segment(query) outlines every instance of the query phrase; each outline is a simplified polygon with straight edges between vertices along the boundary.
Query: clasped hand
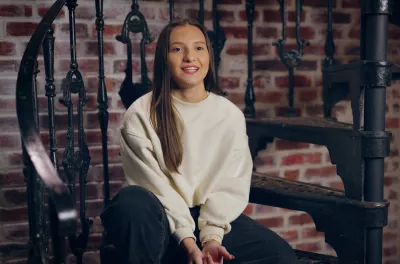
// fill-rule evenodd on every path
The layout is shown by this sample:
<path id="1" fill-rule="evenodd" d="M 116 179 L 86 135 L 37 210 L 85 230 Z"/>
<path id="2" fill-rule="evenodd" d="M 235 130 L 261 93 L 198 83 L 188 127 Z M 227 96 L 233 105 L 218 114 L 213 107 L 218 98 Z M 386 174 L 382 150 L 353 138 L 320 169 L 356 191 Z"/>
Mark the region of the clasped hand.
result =
<path id="1" fill-rule="evenodd" d="M 189 264 L 223 264 L 223 259 L 231 260 L 235 257 L 229 253 L 224 246 L 220 245 L 217 241 L 209 241 L 204 245 L 202 250 L 196 245 L 193 239 L 189 239 L 194 242 L 186 243 L 185 247 L 188 254 Z"/>

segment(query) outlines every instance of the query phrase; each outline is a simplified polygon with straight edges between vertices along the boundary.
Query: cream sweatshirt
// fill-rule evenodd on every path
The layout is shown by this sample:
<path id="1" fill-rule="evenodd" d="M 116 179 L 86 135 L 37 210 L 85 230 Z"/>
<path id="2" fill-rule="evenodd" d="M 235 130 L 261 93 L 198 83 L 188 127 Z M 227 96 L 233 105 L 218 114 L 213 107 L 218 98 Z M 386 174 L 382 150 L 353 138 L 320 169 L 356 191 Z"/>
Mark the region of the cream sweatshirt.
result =
<path id="1" fill-rule="evenodd" d="M 253 164 L 249 148 L 244 115 L 237 106 L 224 97 L 210 93 L 206 99 L 198 103 L 186 103 L 173 96 L 172 100 L 178 111 L 184 127 L 182 136 L 183 150 L 183 160 L 178 173 L 172 173 L 167 176 L 160 140 L 151 125 L 149 117 L 149 107 L 151 100 L 151 92 L 146 94 L 133 103 L 125 113 L 120 138 L 122 162 L 126 180 L 128 185 L 139 185 L 149 190 L 156 195 L 164 207 L 169 223 L 171 235 L 180 243 L 184 238 L 192 237 L 196 240 L 194 235 L 195 223 L 190 213 L 189 208 L 200 205 L 200 215 L 198 219 L 198 226 L 200 231 L 199 238 L 202 243 L 213 238 L 220 241 L 231 229 L 230 223 L 242 213 L 248 204 L 250 186 Z"/>

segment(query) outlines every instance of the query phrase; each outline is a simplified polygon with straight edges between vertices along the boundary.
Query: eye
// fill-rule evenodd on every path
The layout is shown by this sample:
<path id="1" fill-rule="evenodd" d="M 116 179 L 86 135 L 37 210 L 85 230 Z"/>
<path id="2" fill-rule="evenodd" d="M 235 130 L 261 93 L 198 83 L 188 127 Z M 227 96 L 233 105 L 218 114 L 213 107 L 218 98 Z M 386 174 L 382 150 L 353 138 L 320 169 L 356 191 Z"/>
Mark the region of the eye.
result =
<path id="1" fill-rule="evenodd" d="M 172 52 L 177 52 L 181 50 L 181 48 L 177 47 L 173 47 L 172 50 Z"/>
<path id="2" fill-rule="evenodd" d="M 205 50 L 205 48 L 200 46 L 196 48 L 198 49 L 197 50 L 201 51 L 199 50 Z"/>

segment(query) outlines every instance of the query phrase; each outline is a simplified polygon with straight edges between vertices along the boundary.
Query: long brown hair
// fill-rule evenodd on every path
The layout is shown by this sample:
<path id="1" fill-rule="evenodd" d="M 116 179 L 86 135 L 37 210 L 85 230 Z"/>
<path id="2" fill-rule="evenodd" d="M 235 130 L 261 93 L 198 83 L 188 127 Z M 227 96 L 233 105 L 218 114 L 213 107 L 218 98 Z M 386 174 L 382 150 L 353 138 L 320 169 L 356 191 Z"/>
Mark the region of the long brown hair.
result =
<path id="1" fill-rule="evenodd" d="M 162 31 L 159 36 L 155 52 L 154 61 L 152 99 L 150 109 L 150 120 L 160 140 L 163 152 L 163 155 L 166 167 L 170 172 L 178 172 L 178 168 L 182 162 L 183 150 L 182 144 L 180 138 L 182 125 L 180 120 L 173 105 L 171 96 L 172 84 L 172 78 L 167 59 L 168 59 L 170 34 L 173 29 L 179 26 L 190 25 L 195 26 L 200 29 L 205 37 L 210 59 L 209 70 L 204 80 L 205 90 L 221 95 L 223 93 L 218 88 L 216 84 L 215 78 L 214 59 L 212 45 L 205 28 L 195 20 L 189 19 L 177 19 L 170 22 Z"/>

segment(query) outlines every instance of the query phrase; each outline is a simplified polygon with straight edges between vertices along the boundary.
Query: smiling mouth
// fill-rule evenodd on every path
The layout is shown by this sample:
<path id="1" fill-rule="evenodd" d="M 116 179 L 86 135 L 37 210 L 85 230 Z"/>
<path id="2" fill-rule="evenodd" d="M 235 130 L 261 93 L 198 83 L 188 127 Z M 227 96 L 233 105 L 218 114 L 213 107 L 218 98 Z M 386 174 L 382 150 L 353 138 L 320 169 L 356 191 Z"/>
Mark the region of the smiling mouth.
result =
<path id="1" fill-rule="evenodd" d="M 181 69 L 186 73 L 191 74 L 195 73 L 200 69 L 197 67 L 186 67 Z"/>

